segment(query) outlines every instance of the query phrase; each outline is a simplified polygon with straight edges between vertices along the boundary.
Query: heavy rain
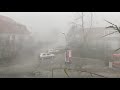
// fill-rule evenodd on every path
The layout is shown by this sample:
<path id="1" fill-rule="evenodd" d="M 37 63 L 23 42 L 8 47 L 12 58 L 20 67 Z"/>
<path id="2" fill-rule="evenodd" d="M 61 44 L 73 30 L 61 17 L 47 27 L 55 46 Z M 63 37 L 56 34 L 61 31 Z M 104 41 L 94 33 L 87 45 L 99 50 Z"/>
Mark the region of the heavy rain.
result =
<path id="1" fill-rule="evenodd" d="M 120 26 L 120 22 L 119 18 L 120 16 L 120 12 L 0 12 L 0 78 L 116 78 L 120 77 Z"/>

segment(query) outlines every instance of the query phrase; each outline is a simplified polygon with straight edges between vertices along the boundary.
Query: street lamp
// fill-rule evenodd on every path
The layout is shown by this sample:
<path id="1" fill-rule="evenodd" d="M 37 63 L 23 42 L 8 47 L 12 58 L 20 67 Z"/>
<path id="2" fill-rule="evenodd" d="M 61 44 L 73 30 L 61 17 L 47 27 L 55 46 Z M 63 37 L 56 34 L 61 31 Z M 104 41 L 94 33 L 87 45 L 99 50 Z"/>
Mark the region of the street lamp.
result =
<path id="1" fill-rule="evenodd" d="M 65 33 L 61 33 L 65 36 L 66 43 L 65 54 L 65 65 L 68 65 L 68 67 L 71 62 L 71 58 L 70 60 L 71 57 L 70 51 L 71 52 L 69 49 L 67 43 L 68 45 L 67 38 L 67 37 Z M 68 62 L 68 60 L 69 60 L 69 61 Z"/>
<path id="2" fill-rule="evenodd" d="M 67 38 L 65 33 L 61 33 L 65 36 L 66 44 L 66 50 L 67 48 Z"/>

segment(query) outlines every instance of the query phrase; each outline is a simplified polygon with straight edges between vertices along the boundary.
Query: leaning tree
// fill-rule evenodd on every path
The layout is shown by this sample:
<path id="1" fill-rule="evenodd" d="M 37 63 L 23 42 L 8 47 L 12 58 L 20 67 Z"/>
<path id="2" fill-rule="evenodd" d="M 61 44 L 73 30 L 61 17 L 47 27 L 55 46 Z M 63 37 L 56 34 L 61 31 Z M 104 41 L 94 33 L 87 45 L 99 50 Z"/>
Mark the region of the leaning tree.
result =
<path id="1" fill-rule="evenodd" d="M 109 26 L 105 28 L 109 29 L 107 28 L 111 28 L 116 31 L 113 32 L 108 34 L 107 34 L 101 37 L 105 37 L 108 36 L 117 32 L 120 33 L 120 27 L 119 27 L 116 25 L 106 20 L 104 20 L 108 23 L 112 25 Z M 119 48 L 115 50 L 115 52 L 119 50 L 120 50 L 120 48 Z"/>

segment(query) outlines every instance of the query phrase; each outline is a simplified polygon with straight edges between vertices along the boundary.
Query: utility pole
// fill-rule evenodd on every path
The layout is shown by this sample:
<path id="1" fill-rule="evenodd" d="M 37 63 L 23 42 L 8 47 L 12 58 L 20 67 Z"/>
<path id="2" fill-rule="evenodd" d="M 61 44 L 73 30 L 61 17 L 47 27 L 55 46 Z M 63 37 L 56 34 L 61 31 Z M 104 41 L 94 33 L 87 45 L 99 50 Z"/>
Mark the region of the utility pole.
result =
<path id="1" fill-rule="evenodd" d="M 83 39 L 85 43 L 85 35 L 84 24 L 84 13 L 82 11 L 82 16 L 81 17 L 82 21 L 82 25 L 83 35 Z"/>
<path id="2" fill-rule="evenodd" d="M 82 28 L 84 34 L 84 15 L 82 11 Z"/>
<path id="3" fill-rule="evenodd" d="M 90 27 L 88 31 L 86 33 L 86 43 L 88 40 L 89 32 L 91 32 L 93 24 L 93 13 L 91 11 L 90 16 Z"/>
<path id="4" fill-rule="evenodd" d="M 90 29 L 92 28 L 93 20 L 93 13 L 91 11 L 91 18 Z"/>

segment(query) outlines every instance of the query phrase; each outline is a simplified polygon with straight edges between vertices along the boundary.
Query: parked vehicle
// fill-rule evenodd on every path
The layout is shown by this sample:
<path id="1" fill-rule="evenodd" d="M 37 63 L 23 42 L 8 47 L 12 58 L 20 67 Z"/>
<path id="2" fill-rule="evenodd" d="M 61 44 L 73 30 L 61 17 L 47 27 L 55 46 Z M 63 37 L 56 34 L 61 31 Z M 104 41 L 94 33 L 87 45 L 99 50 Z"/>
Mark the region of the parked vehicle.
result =
<path id="1" fill-rule="evenodd" d="M 48 49 L 48 53 L 53 53 L 54 51 L 54 49 Z"/>
<path id="2" fill-rule="evenodd" d="M 49 53 L 57 54 L 59 51 L 58 49 L 49 49 L 48 52 Z"/>
<path id="3" fill-rule="evenodd" d="M 54 54 L 48 53 L 41 53 L 40 55 L 40 59 L 43 59 L 41 60 L 46 59 L 52 59 L 56 56 Z"/>

